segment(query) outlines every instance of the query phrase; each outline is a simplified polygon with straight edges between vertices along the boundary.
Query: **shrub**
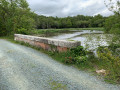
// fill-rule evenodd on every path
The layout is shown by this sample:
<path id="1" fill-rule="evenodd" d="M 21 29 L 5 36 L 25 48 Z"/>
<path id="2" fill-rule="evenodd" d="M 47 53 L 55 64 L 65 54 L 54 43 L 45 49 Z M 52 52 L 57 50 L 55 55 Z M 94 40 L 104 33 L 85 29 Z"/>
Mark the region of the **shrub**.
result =
<path id="1" fill-rule="evenodd" d="M 63 60 L 64 63 L 69 64 L 83 63 L 84 62 L 87 60 L 86 57 L 86 53 L 85 49 L 81 46 L 78 46 L 78 47 L 70 49 L 69 51 L 60 53 L 58 54 L 62 56 L 60 57 L 64 57 Z"/>
<path id="2" fill-rule="evenodd" d="M 74 57 L 65 57 L 65 61 L 63 61 L 67 64 L 74 64 L 75 62 L 73 58 Z"/>
<path id="3" fill-rule="evenodd" d="M 77 48 L 73 48 L 69 51 L 73 54 L 73 56 L 77 57 L 78 56 L 85 56 L 86 54 L 86 52 L 83 46 L 78 46 Z"/>
<path id="4" fill-rule="evenodd" d="M 115 15 L 108 17 L 105 22 L 105 26 L 104 27 L 106 32 L 109 32 L 115 34 L 120 34 L 120 15 L 116 14 Z"/>
<path id="5" fill-rule="evenodd" d="M 100 50 L 98 52 L 99 59 L 100 59 L 102 63 L 103 61 L 103 67 L 105 68 L 110 72 L 108 76 L 109 76 L 110 79 L 116 81 L 114 82 L 118 82 L 120 79 L 120 58 L 112 54 L 112 52 L 107 48 L 100 48 Z"/>
<path id="6" fill-rule="evenodd" d="M 27 29 L 23 28 L 20 29 L 19 30 L 18 28 L 17 33 L 22 34 L 23 34 L 27 35 L 28 33 Z"/>
<path id="7" fill-rule="evenodd" d="M 77 65 L 81 64 L 86 63 L 87 59 L 87 57 L 85 56 L 77 56 L 79 57 L 75 57 L 76 64 L 79 64 Z"/>
<path id="8" fill-rule="evenodd" d="M 86 52 L 84 48 L 82 47 L 84 46 L 79 46 L 75 48 L 72 48 L 70 51 L 66 52 L 65 63 L 72 64 L 76 64 L 85 63 L 87 61 Z"/>

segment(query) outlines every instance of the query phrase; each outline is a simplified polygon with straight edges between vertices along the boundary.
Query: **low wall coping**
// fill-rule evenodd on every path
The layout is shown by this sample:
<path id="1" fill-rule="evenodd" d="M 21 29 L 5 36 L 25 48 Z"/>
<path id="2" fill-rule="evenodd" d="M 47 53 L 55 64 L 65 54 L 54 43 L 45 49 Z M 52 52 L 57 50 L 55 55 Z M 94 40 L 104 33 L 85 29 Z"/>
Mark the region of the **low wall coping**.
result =
<path id="1" fill-rule="evenodd" d="M 81 45 L 82 44 L 78 41 L 69 41 L 56 39 L 41 37 L 33 36 L 29 35 L 15 34 L 14 33 L 15 39 L 16 41 L 16 38 L 20 38 L 29 40 L 43 43 L 47 44 L 52 45 L 58 46 L 71 48 L 76 47 Z"/>

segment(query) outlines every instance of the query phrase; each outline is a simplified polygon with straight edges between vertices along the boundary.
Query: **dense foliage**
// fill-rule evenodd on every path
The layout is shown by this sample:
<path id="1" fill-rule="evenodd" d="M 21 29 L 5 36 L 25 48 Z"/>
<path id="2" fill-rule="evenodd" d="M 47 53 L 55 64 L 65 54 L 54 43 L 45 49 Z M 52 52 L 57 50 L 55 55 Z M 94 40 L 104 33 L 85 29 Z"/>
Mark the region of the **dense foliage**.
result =
<path id="1" fill-rule="evenodd" d="M 34 23 L 33 14 L 30 10 L 28 3 L 27 4 L 26 0 L 0 0 L 0 35 L 4 35 L 11 34 L 12 32 L 16 33 L 19 31 L 17 30 L 23 28 L 27 29 L 27 30 L 32 28 L 34 24 L 32 23 Z"/>
<path id="2" fill-rule="evenodd" d="M 112 82 L 114 81 L 114 83 L 120 83 L 120 53 L 119 55 L 120 50 L 119 52 L 120 46 L 116 45 L 118 46 L 115 46 L 113 49 L 113 46 L 105 47 L 99 47 L 98 51 L 98 55 L 100 60 L 102 63 L 102 67 L 106 69 L 108 72 L 107 78 L 106 76 L 107 81 Z"/>
<path id="3" fill-rule="evenodd" d="M 73 64 L 78 65 L 85 64 L 86 63 L 88 59 L 87 55 L 87 51 L 85 50 L 83 46 L 79 46 L 75 48 L 71 48 L 69 51 L 65 52 L 60 52 L 62 53 L 51 52 L 50 50 L 49 55 L 54 57 L 58 60 L 66 64 Z"/>
<path id="4" fill-rule="evenodd" d="M 99 14 L 100 15 L 97 15 L 93 17 L 94 16 L 89 16 L 79 15 L 72 17 L 67 17 L 63 18 L 53 17 L 39 16 L 38 15 L 37 23 L 37 27 L 38 29 L 42 29 L 57 28 L 81 28 L 96 27 L 103 27 L 104 25 L 104 24 L 106 17 L 103 17 L 103 16 Z"/>
<path id="5" fill-rule="evenodd" d="M 114 15 L 109 17 L 105 22 L 105 28 L 106 32 L 114 33 L 119 34 L 120 34 L 120 1 L 118 0 L 105 0 L 105 4 L 108 9 L 114 13 Z"/>
<path id="6" fill-rule="evenodd" d="M 105 24 L 105 28 L 106 32 L 114 33 L 115 35 L 115 33 L 120 34 L 120 14 L 116 14 L 112 16 L 110 16 L 107 20 L 106 18 Z"/>

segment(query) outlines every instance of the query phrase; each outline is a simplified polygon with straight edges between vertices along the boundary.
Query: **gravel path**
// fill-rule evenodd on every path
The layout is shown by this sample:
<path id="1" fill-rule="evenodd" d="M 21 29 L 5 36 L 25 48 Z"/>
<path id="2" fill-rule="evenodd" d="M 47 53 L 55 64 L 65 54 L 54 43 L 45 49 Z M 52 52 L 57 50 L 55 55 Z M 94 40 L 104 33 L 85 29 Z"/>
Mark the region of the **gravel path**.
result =
<path id="1" fill-rule="evenodd" d="M 0 89 L 3 90 L 53 90 L 51 89 L 56 90 L 120 90 L 120 86 L 108 84 L 85 72 L 81 71 L 69 66 L 66 66 L 57 62 L 48 56 L 31 48 L 20 45 L 14 44 L 8 41 L 4 40 L 0 40 Z"/>

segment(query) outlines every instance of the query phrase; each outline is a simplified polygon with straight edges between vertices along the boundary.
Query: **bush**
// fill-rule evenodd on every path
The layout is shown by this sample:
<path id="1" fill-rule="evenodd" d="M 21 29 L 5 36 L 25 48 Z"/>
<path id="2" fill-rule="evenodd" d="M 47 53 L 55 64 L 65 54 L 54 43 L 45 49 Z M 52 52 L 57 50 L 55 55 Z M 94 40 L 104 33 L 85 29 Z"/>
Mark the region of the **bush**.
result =
<path id="1" fill-rule="evenodd" d="M 114 51 L 118 48 L 120 48 L 120 44 L 110 44 L 110 46 L 108 48 L 112 50 L 112 52 L 116 52 Z"/>
<path id="2" fill-rule="evenodd" d="M 79 46 L 76 48 L 72 48 L 70 51 L 75 57 L 80 56 L 85 56 L 86 54 L 86 52 L 83 46 Z"/>
<path id="3" fill-rule="evenodd" d="M 75 61 L 73 57 L 65 57 L 65 61 L 63 61 L 67 64 L 75 64 Z"/>
<path id="4" fill-rule="evenodd" d="M 109 71 L 109 75 L 107 76 L 111 79 L 110 80 L 117 82 L 119 82 L 120 80 L 120 57 L 113 55 L 112 51 L 111 51 L 107 48 L 100 48 L 98 52 L 99 59 L 100 59 L 102 63 L 103 61 L 103 67 L 107 69 Z"/>
<path id="5" fill-rule="evenodd" d="M 110 17 L 106 19 L 105 23 L 105 27 L 104 25 L 105 28 L 105 31 L 108 32 L 115 34 L 120 34 L 120 15 L 116 14 L 112 16 L 110 16 Z"/>
<path id="6" fill-rule="evenodd" d="M 87 57 L 85 56 L 77 56 L 79 57 L 75 57 L 76 64 L 79 64 L 77 65 L 81 64 L 86 63 L 87 59 Z"/>
<path id="7" fill-rule="evenodd" d="M 87 60 L 86 53 L 85 49 L 81 46 L 78 46 L 78 47 L 70 49 L 69 51 L 65 52 L 59 53 L 60 58 L 64 59 L 62 61 L 67 64 L 71 64 L 82 63 L 86 61 Z M 57 54 L 56 52 L 55 55 Z"/>
<path id="8" fill-rule="evenodd" d="M 17 31 L 18 34 L 23 34 L 27 35 L 28 33 L 27 29 L 23 28 L 19 29 Z"/>
<path id="9" fill-rule="evenodd" d="M 65 63 L 73 64 L 77 64 L 84 63 L 87 61 L 86 52 L 83 46 L 79 46 L 75 48 L 73 48 L 69 51 L 68 51 L 66 55 L 67 55 L 65 58 Z"/>

